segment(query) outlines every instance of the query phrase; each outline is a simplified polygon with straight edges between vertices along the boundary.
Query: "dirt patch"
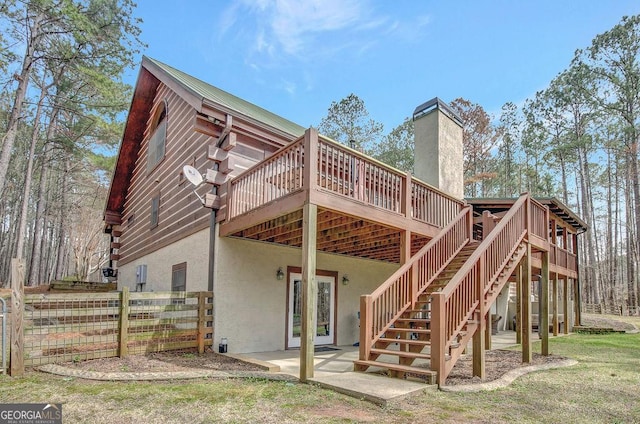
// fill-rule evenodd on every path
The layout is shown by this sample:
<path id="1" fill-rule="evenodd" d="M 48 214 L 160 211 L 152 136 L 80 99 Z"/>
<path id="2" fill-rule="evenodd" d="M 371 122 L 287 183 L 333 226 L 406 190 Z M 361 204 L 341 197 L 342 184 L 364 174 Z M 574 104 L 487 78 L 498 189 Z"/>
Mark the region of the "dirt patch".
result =
<path id="1" fill-rule="evenodd" d="M 533 352 L 531 363 L 522 363 L 522 351 L 494 350 L 485 352 L 485 370 L 486 376 L 484 380 L 472 376 L 473 364 L 472 355 L 465 355 L 458 360 L 446 380 L 446 386 L 476 384 L 489 382 L 499 379 L 509 371 L 518 368 L 534 365 L 539 365 L 560 362 L 568 358 L 556 355 L 552 355 L 544 356 Z"/>
<path id="2" fill-rule="evenodd" d="M 108 373 L 113 372 L 162 372 L 183 371 L 191 369 L 200 369 L 226 371 L 264 371 L 264 369 L 252 364 L 248 363 L 213 352 L 211 349 L 207 349 L 204 354 L 199 355 L 195 349 L 151 353 L 146 355 L 132 355 L 121 358 L 115 357 L 72 362 L 60 364 L 69 368 Z"/>

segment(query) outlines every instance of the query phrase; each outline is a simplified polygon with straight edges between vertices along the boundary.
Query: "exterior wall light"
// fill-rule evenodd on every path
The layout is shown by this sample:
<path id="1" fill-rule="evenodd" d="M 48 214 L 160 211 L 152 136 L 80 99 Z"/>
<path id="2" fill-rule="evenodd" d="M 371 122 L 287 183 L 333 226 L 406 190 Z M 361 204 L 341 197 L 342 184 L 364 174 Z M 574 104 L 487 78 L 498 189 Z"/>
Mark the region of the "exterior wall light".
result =
<path id="1" fill-rule="evenodd" d="M 276 273 L 276 276 L 277 280 L 283 280 L 284 278 L 284 273 L 282 269 L 282 267 L 279 267 Z"/>
<path id="2" fill-rule="evenodd" d="M 347 285 L 349 284 L 349 280 L 348 275 L 344 274 L 346 275 L 343 275 L 342 279 L 342 283 L 343 285 Z"/>

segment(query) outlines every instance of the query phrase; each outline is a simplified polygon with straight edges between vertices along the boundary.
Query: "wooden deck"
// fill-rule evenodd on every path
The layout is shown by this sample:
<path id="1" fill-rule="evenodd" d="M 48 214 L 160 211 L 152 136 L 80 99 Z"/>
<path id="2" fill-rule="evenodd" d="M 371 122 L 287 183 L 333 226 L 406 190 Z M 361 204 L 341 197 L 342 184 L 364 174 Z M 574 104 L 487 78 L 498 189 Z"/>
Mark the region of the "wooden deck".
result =
<path id="1" fill-rule="evenodd" d="M 303 207 L 305 203 L 318 205 L 317 249 L 321 251 L 400 263 L 406 245 L 410 246 L 406 255 L 413 255 L 455 217 L 464 206 L 464 202 L 449 196 L 433 187 L 361 153 L 325 138 L 319 137 L 315 131 L 308 131 L 305 135 L 239 176 L 228 181 L 222 203 L 223 218 L 220 229 L 220 236 L 231 236 L 271 242 L 296 247 L 302 247 Z"/>
<path id="2" fill-rule="evenodd" d="M 314 129 L 308 129 L 303 137 L 286 146 L 240 175 L 221 183 L 218 200 L 220 235 L 274 243 L 301 248 L 303 284 L 303 321 L 301 356 L 301 381 L 313 376 L 313 338 L 308 336 L 309 323 L 313 321 L 313 281 L 317 252 L 335 253 L 402 264 L 400 268 L 372 294 L 360 297 L 360 358 L 355 364 L 356 369 L 366 370 L 389 344 L 388 334 L 402 335 L 398 364 L 385 364 L 394 374 L 437 375 L 437 384 L 442 384 L 466 345 L 473 340 L 474 352 L 484 352 L 488 312 L 505 285 L 514 278 L 519 282 L 522 328 L 530 327 L 529 297 L 533 275 L 540 275 L 544 297 L 548 298 L 549 281 L 554 280 L 553 293 L 557 293 L 557 279 L 564 279 L 564 308 L 568 306 L 568 279 L 574 279 L 574 291 L 578 290 L 577 236 L 576 223 L 550 213 L 550 207 L 524 193 L 518 200 L 504 199 L 495 205 L 475 204 L 483 215 L 478 218 L 472 205 L 452 197 L 425 183 L 354 150 L 319 136 Z M 523 331 L 523 362 L 531 359 L 530 332 Z M 431 358 L 431 370 L 410 368 L 416 357 Z M 474 356 L 473 374 L 484 377 L 484 355 Z M 542 327 L 547 329 L 549 305 L 543 302 Z M 215 184 L 220 173 L 213 172 L 209 180 Z M 548 350 L 548 337 L 543 339 L 543 352 Z M 210 158 L 220 157 L 219 151 L 211 151 Z M 430 354 L 421 353 L 426 346 L 430 346 Z"/>

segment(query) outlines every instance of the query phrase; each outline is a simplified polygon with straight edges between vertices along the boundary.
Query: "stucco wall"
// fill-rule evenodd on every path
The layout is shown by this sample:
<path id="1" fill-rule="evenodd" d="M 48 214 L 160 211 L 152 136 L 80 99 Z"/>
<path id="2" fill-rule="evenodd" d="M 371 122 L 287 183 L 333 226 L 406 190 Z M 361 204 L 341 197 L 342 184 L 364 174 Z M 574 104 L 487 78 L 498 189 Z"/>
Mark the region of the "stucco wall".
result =
<path id="1" fill-rule="evenodd" d="M 464 192 L 462 128 L 456 122 L 440 111 L 436 109 L 428 113 L 416 118 L 414 122 L 415 156 L 414 173 L 417 178 L 430 184 L 455 197 L 460 199 L 464 198 Z"/>
<path id="2" fill-rule="evenodd" d="M 119 267 L 118 272 L 118 288 L 120 289 L 124 286 L 128 286 L 132 291 L 136 291 L 136 267 L 143 264 L 147 264 L 147 282 L 142 291 L 166 291 L 171 290 L 171 278 L 172 266 L 187 261 L 186 286 L 186 291 L 202 291 L 207 290 L 208 282 L 208 262 L 207 258 L 209 250 L 209 229 L 205 229 L 182 239 L 168 246 Z"/>
<path id="3" fill-rule="evenodd" d="M 285 348 L 285 325 L 287 306 L 287 279 L 277 280 L 276 273 L 279 266 L 286 270 L 288 266 L 301 266 L 301 250 L 265 243 L 229 238 L 218 238 L 216 247 L 217 259 L 216 275 L 214 290 L 215 325 L 214 346 L 218 346 L 221 337 L 228 338 L 228 351 L 237 353 L 281 350 Z M 319 253 L 317 259 L 317 269 L 339 272 L 336 288 L 338 302 L 336 318 L 337 322 L 337 345 L 352 344 L 358 340 L 358 326 L 357 315 L 360 295 L 370 293 L 397 269 L 397 265 Z M 349 275 L 349 285 L 343 285 L 341 281 L 344 274 Z"/>
<path id="4" fill-rule="evenodd" d="M 276 271 L 280 266 L 286 272 L 288 266 L 302 267 L 301 250 L 266 243 L 223 237 L 216 240 L 216 272 L 214 284 L 214 349 L 218 346 L 221 337 L 228 338 L 228 351 L 236 353 L 281 350 L 285 348 L 285 329 L 287 305 L 287 281 L 276 279 Z M 336 313 L 337 345 L 351 345 L 359 339 L 357 315 L 360 295 L 370 293 L 397 269 L 399 265 L 320 253 L 317 258 L 317 269 L 338 272 L 336 291 L 338 301 Z M 136 265 L 147 264 L 147 281 L 143 291 L 162 291 L 171 289 L 171 270 L 173 265 L 187 261 L 187 291 L 207 290 L 209 234 L 208 228 L 136 260 L 119 268 L 118 282 L 119 288 L 126 286 L 136 291 Z M 347 285 L 342 285 L 342 277 L 346 274 L 350 277 Z"/>

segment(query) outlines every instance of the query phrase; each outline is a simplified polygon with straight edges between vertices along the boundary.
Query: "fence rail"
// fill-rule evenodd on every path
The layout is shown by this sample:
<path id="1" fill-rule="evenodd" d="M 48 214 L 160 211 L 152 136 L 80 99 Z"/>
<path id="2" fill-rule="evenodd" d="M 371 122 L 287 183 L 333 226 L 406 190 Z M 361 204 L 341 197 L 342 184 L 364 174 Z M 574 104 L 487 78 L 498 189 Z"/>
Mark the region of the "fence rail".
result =
<path id="1" fill-rule="evenodd" d="M 131 292 L 125 287 L 121 293 L 97 293 L 41 294 L 25 296 L 24 332 L 24 362 L 28 367 L 51 363 L 111 357 L 187 348 L 198 348 L 199 352 L 204 352 L 205 345 L 212 342 L 206 336 L 212 333 L 212 292 Z"/>
<path id="2" fill-rule="evenodd" d="M 604 314 L 624 316 L 629 316 L 640 315 L 640 308 L 634 307 L 629 307 L 625 305 L 621 305 L 617 304 L 615 305 L 600 303 L 602 304 L 595 304 L 581 303 L 581 310 L 583 313 L 594 314 Z"/>

